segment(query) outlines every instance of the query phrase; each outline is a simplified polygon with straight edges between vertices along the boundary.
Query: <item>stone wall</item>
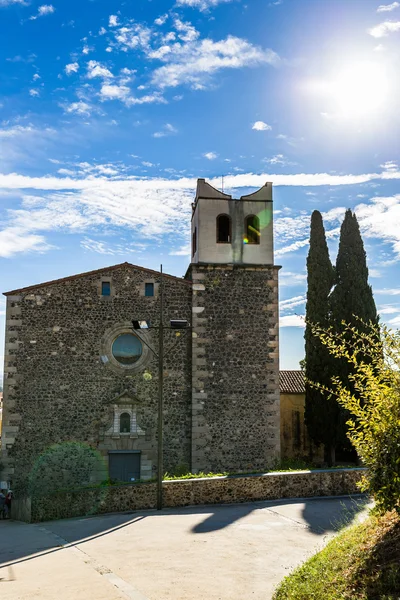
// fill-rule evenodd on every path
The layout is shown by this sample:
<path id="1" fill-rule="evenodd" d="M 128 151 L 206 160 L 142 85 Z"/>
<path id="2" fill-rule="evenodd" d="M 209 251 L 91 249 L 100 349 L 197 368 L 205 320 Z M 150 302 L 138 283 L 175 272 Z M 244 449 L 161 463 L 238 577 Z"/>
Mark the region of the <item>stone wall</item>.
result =
<path id="1" fill-rule="evenodd" d="M 303 498 L 321 496 L 351 495 L 359 493 L 358 484 L 366 469 L 339 469 L 281 473 L 272 473 L 260 475 L 237 476 L 188 480 L 163 481 L 164 508 L 199 505 L 248 502 L 286 498 Z M 22 518 L 33 522 L 95 514 L 152 509 L 156 508 L 156 483 L 141 483 L 135 485 L 79 490 L 49 495 L 32 499 L 31 515 L 18 509 L 20 504 L 25 508 L 31 506 L 23 497 L 14 501 L 12 518 Z"/>
<path id="2" fill-rule="evenodd" d="M 111 343 L 117 332 L 131 331 L 131 319 L 150 319 L 153 324 L 159 323 L 158 273 L 125 264 L 17 291 L 7 297 L 3 442 L 4 479 L 10 480 L 18 495 L 26 491 L 30 474 L 52 445 L 75 441 L 96 451 L 107 461 L 109 450 L 140 450 L 142 454 L 143 476 L 150 477 L 156 463 L 157 439 L 158 363 L 151 351 L 145 352 L 139 368 L 127 369 L 118 365 L 111 357 Z M 165 358 L 164 386 L 165 398 L 164 429 L 165 441 L 164 445 L 165 469 L 170 471 L 180 464 L 190 465 L 191 415 L 191 391 L 190 336 L 185 336 Z M 191 320 L 191 284 L 186 280 L 164 276 L 164 320 L 180 318 Z M 112 431 L 114 405 L 126 406 L 136 420 L 137 428 L 132 434 L 119 435 Z M 155 282 L 156 296 L 144 297 L 144 282 Z M 142 334 L 157 350 L 158 332 L 153 331 Z M 111 281 L 111 296 L 101 296 L 101 281 Z M 165 348 L 177 341 L 172 330 L 165 333 Z M 143 378 L 144 370 L 151 374 L 151 379 Z"/>
<path id="3" fill-rule="evenodd" d="M 262 470 L 279 458 L 280 452 L 278 307 L 278 267 L 265 266 L 209 265 L 192 264 L 189 273 L 193 283 L 192 402 L 193 435 L 192 440 L 192 472 Z"/>

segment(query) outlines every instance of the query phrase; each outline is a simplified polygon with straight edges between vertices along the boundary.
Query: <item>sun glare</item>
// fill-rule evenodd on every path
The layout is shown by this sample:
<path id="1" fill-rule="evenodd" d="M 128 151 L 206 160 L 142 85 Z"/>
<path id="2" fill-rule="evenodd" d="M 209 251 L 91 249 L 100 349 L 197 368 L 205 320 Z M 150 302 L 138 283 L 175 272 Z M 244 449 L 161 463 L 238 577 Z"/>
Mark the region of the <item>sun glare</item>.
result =
<path id="1" fill-rule="evenodd" d="M 329 86 L 331 97 L 335 102 L 338 110 L 345 116 L 352 117 L 371 115 L 383 107 L 388 96 L 388 78 L 382 66 L 373 62 L 364 62 L 350 65 L 333 78 Z"/>

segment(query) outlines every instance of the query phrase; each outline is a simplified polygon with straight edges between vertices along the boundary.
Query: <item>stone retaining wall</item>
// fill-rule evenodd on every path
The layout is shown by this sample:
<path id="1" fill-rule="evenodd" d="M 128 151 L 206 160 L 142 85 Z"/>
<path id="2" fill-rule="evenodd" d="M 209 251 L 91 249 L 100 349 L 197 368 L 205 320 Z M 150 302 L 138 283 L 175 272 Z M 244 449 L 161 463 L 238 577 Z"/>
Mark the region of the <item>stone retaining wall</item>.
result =
<path id="1" fill-rule="evenodd" d="M 164 481 L 163 486 L 164 504 L 165 508 L 197 505 L 235 503 L 301 497 L 346 495 L 360 493 L 357 485 L 366 469 L 349 469 L 323 470 L 223 477 L 170 481 Z M 13 517 L 19 519 L 32 522 L 97 514 L 152 509 L 156 508 L 156 483 L 141 483 L 127 486 L 114 486 L 107 488 L 90 488 L 57 493 L 42 497 L 32 498 L 30 503 L 24 498 L 14 500 Z"/>

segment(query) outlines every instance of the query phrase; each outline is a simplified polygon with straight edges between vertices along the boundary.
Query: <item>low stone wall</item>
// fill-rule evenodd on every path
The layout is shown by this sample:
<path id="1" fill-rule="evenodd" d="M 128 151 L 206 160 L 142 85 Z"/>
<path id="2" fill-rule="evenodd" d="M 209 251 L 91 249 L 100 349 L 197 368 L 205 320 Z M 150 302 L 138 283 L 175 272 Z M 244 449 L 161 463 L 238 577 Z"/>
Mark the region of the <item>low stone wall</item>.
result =
<path id="1" fill-rule="evenodd" d="M 164 508 L 197 505 L 236 503 L 287 498 L 345 495 L 360 493 L 357 485 L 366 469 L 356 468 L 277 473 L 169 481 L 163 481 Z M 106 488 L 90 488 L 57 493 L 42 497 L 31 498 L 31 503 L 24 498 L 14 501 L 12 517 L 34 522 L 96 514 L 152 509 L 156 508 L 156 483 L 139 483 L 125 486 L 113 486 Z M 24 505 L 25 511 L 18 510 L 19 505 Z M 26 508 L 30 505 L 31 510 L 29 516 Z"/>

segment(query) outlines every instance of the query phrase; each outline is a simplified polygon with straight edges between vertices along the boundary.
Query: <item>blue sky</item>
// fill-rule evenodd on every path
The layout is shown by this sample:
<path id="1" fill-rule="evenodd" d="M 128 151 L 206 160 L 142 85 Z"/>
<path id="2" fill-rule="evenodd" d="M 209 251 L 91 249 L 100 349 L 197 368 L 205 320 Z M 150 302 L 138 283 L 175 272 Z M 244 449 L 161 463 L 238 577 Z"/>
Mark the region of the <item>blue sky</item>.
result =
<path id="1" fill-rule="evenodd" d="M 218 188 L 224 175 L 225 191 L 239 197 L 272 180 L 274 186 L 276 264 L 281 264 L 281 368 L 296 368 L 303 355 L 303 327 L 304 302 L 310 214 L 316 208 L 323 213 L 333 262 L 336 256 L 340 224 L 347 206 L 356 210 L 367 250 L 371 282 L 382 319 L 395 328 L 400 324 L 400 294 L 398 263 L 400 257 L 399 114 L 400 2 L 381 4 L 374 0 L 143 0 L 130 1 L 56 0 L 50 4 L 26 0 L 0 0 L 0 257 L 3 291 L 125 261 L 156 269 L 162 261 L 166 272 L 183 276 L 189 261 L 189 215 L 197 177 L 205 177 Z M 0 306 L 3 321 L 5 301 Z"/>

